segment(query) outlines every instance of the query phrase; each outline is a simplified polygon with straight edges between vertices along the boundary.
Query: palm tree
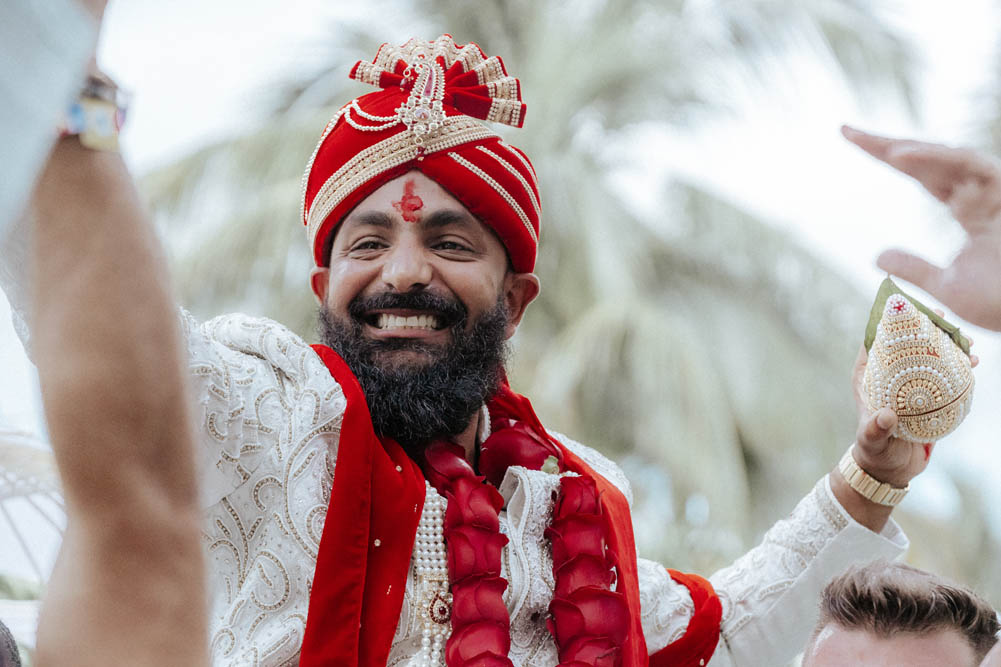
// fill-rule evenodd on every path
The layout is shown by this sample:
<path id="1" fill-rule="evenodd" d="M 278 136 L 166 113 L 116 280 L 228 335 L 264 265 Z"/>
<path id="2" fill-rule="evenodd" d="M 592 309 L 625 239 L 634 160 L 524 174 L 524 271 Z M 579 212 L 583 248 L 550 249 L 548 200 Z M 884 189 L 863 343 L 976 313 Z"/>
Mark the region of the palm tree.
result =
<path id="1" fill-rule="evenodd" d="M 691 183 L 675 181 L 661 195 L 673 226 L 636 216 L 607 176 L 631 158 L 617 151 L 625 134 L 645 125 L 686 128 L 731 108 L 725 91 L 733 82 L 751 79 L 763 95 L 769 87 L 761 64 L 809 52 L 838 69 L 861 93 L 890 85 L 910 104 L 910 46 L 887 26 L 871 3 L 854 0 L 703 2 L 621 0 L 563 3 L 552 0 L 415 0 L 401 9 L 435 34 L 446 31 L 505 57 L 509 70 L 522 80 L 530 111 L 525 129 L 507 135 L 533 157 L 545 200 L 544 243 L 538 268 L 545 289 L 519 333 L 512 382 L 531 396 L 548 424 L 616 455 L 671 472 L 637 489 L 639 501 L 671 504 L 656 511 L 674 519 L 660 541 L 646 538 L 648 554 L 703 571 L 732 557 L 825 472 L 852 435 L 855 417 L 848 388 L 849 368 L 866 310 L 864 300 L 841 277 L 762 221 Z M 184 302 L 201 317 L 236 308 L 271 316 L 306 334 L 313 320 L 311 296 L 305 287 L 309 254 L 297 218 L 300 172 L 331 110 L 366 88 L 346 80 L 346 70 L 356 57 L 374 54 L 379 42 L 366 28 L 336 27 L 340 45 L 330 66 L 276 88 L 274 114 L 256 132 L 209 147 L 147 177 L 144 190 L 170 234 Z M 669 482 L 669 495 L 656 491 Z"/>

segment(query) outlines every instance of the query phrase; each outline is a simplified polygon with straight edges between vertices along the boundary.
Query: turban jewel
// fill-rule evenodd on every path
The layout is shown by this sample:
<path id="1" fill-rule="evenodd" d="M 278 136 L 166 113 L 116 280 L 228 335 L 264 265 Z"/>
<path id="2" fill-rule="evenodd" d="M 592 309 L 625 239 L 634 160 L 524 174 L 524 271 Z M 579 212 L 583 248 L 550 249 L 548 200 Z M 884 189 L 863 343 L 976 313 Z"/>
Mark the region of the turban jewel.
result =
<path id="1" fill-rule="evenodd" d="M 541 213 L 536 173 L 524 153 L 504 141 L 480 121 L 492 121 L 520 128 L 525 112 L 518 80 L 508 75 L 500 57 L 487 57 L 476 44 L 457 45 L 447 33 L 431 42 L 412 39 L 400 47 L 383 44 L 372 62 L 359 61 L 352 69 L 350 78 L 379 87 L 378 91 L 354 99 L 339 110 L 325 128 L 303 176 L 302 215 L 317 266 L 327 265 L 330 240 L 337 225 L 354 207 L 383 184 L 411 170 L 419 170 L 447 190 L 501 239 L 516 272 L 529 272 L 535 267 Z"/>

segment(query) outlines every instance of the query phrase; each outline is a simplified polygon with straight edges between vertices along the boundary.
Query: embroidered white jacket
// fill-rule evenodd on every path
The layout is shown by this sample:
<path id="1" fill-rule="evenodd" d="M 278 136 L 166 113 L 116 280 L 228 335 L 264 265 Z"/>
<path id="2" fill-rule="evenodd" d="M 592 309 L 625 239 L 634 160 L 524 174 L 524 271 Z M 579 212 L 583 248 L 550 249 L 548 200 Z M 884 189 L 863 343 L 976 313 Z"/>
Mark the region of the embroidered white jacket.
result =
<path id="1" fill-rule="evenodd" d="M 210 635 L 213 664 L 218 667 L 296 665 L 302 639 L 315 560 L 330 495 L 345 398 L 321 360 L 303 340 L 275 322 L 238 315 L 223 316 L 201 325 L 185 314 L 183 320 L 198 406 L 203 503 L 206 510 L 204 545 L 209 559 L 211 596 Z M 711 667 L 784 665 L 800 650 L 815 622 L 818 595 L 828 580 L 853 562 L 898 556 L 907 548 L 906 538 L 892 520 L 879 536 L 854 522 L 835 499 L 825 478 L 800 502 L 789 517 L 775 524 L 759 545 L 730 566 L 709 577 L 723 603 L 722 638 L 710 663 Z M 559 661 L 544 621 L 553 586 L 550 552 L 542 534 L 548 522 L 556 476 L 513 467 L 501 487 L 507 506 L 500 516 L 501 530 L 510 538 L 503 555 L 503 575 L 510 583 L 504 597 L 511 615 L 512 648 L 509 656 L 516 665 L 554 666 Z M 661 564 L 639 559 L 643 634 L 651 654 L 683 635 L 694 608 L 686 588 L 672 582 Z M 421 627 L 415 601 L 412 568 L 389 663 L 405 666 L 420 649 Z M 631 491 L 621 469 L 597 452 L 556 434 L 569 447 L 631 499 Z M 376 536 L 384 543 L 395 536 Z"/>
<path id="2" fill-rule="evenodd" d="M 346 405 L 343 393 L 315 352 L 298 336 L 273 321 L 240 315 L 223 316 L 202 324 L 181 313 L 194 390 L 201 494 L 205 515 L 203 539 L 209 569 L 211 654 L 214 667 L 268 667 L 298 664 L 315 561 L 331 491 L 341 419 Z M 710 667 L 784 666 L 800 650 L 815 622 L 818 596 L 826 582 L 852 563 L 902 555 L 908 540 L 892 520 L 878 536 L 855 522 L 836 501 L 824 477 L 788 516 L 774 525 L 756 548 L 709 578 L 723 603 L 722 634 Z M 559 662 L 544 622 L 553 587 L 549 546 L 542 536 L 549 517 L 554 476 L 513 467 L 501 485 L 507 506 L 500 516 L 501 530 L 510 538 L 502 556 L 504 576 L 510 583 L 504 597 L 511 615 L 512 646 L 510 656 L 515 665 L 550 666 Z M 638 565 L 643 632 L 651 654 L 684 634 L 694 608 L 686 588 L 673 582 L 661 565 L 640 558 Z M 10 302 L 15 326 L 30 356 L 30 331 L 25 320 L 27 227 L 24 223 L 0 238 L 0 283 Z M 404 666 L 419 651 L 421 631 L 414 597 L 412 568 L 389 663 Z M 554 433 L 596 471 L 621 489 L 632 502 L 630 487 L 619 467 L 593 450 Z"/>

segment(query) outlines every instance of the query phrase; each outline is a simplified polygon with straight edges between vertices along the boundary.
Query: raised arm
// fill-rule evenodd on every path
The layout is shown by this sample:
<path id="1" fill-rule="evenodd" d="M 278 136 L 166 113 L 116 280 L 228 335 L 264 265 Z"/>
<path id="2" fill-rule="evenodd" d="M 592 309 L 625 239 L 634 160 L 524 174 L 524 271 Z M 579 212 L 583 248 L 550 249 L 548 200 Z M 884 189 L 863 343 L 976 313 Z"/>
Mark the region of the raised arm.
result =
<path id="1" fill-rule="evenodd" d="M 83 148 L 75 137 L 59 140 L 41 177 L 33 199 L 32 302 L 33 343 L 51 441 L 63 483 L 68 519 L 64 543 L 43 604 L 37 640 L 37 665 L 207 665 L 206 613 L 192 440 L 176 312 L 170 296 L 164 258 L 120 155 Z"/>
<path id="2" fill-rule="evenodd" d="M 970 323 L 1001 332 L 1001 164 L 995 159 L 972 150 L 910 140 L 886 138 L 845 127 L 842 132 L 848 140 L 895 169 L 914 178 L 941 202 L 945 203 L 967 234 L 967 242 L 947 267 L 939 267 L 902 250 L 887 250 L 876 260 L 879 267 L 922 288 Z"/>

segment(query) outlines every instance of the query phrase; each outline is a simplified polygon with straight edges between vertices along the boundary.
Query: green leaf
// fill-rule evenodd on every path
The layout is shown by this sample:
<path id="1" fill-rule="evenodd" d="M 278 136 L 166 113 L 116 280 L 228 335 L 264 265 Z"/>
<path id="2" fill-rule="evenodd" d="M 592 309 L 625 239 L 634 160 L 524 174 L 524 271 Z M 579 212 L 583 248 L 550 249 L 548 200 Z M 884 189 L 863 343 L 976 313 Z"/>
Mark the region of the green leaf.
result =
<path id="1" fill-rule="evenodd" d="M 922 313 L 929 317 L 934 324 L 947 333 L 952 340 L 969 356 L 970 352 L 970 341 L 960 333 L 959 327 L 950 323 L 923 304 L 901 290 L 888 276 L 881 284 L 871 310 L 864 341 L 866 351 L 869 351 L 875 339 L 878 325 L 882 318 L 883 312 L 887 299 L 894 294 L 899 294 L 908 300 Z"/>

